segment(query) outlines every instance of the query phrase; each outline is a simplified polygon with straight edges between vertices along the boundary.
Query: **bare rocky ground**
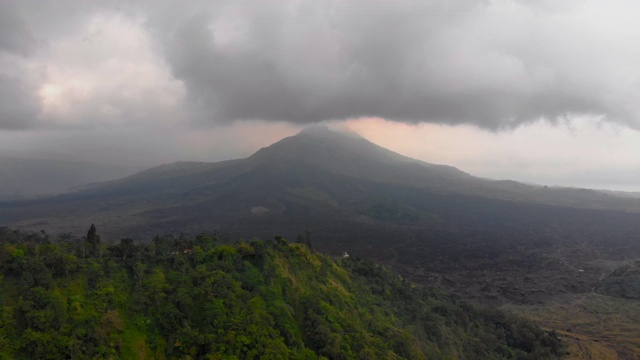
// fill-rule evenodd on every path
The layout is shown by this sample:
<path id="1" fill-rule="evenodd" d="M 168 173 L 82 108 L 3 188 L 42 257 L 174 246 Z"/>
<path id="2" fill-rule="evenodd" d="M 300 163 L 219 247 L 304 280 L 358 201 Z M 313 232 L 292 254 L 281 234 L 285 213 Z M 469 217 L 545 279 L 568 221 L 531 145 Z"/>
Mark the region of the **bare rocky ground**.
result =
<path id="1" fill-rule="evenodd" d="M 536 321 L 543 327 L 557 331 L 569 345 L 569 359 L 640 359 L 640 264 L 637 251 L 634 246 L 619 247 L 586 243 L 552 247 L 514 249 L 507 254 L 497 251 L 484 257 L 465 259 L 465 266 L 455 265 L 460 263 L 444 260 L 431 262 L 423 268 L 413 269 L 404 262 L 393 259 L 387 263 L 404 273 L 417 283 L 430 284 L 445 288 L 469 300 L 498 306 Z"/>

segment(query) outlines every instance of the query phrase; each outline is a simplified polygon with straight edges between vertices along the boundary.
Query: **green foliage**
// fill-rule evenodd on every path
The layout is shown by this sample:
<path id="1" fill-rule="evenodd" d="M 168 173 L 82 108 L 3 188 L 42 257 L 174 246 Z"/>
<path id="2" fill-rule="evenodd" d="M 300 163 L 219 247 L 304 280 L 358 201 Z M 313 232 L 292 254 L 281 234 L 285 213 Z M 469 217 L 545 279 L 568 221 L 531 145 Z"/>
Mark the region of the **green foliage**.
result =
<path id="1" fill-rule="evenodd" d="M 554 359 L 562 353 L 562 345 L 556 337 L 521 319 L 508 316 L 501 312 L 476 308 L 438 291 L 414 287 L 402 278 L 369 261 L 354 259 L 335 260 L 312 252 L 307 241 L 293 244 L 278 236 L 274 241 L 216 245 L 217 237 L 201 234 L 195 240 L 184 234 L 176 239 L 157 237 L 149 244 L 137 244 L 127 238 L 98 252 L 99 238 L 93 227 L 84 244 L 66 236 L 55 244 L 43 238 L 27 239 L 14 232 L 0 232 L 0 359 L 109 359 L 114 358 L 251 359 Z M 89 238 L 93 239 L 88 252 L 84 253 Z"/>

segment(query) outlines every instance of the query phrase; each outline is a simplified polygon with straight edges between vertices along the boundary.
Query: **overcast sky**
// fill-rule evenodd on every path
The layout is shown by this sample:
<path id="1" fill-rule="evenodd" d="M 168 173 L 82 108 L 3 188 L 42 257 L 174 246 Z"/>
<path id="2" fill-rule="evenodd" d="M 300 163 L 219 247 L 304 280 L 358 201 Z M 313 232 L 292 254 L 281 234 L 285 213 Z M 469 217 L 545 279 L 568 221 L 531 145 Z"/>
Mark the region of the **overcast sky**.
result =
<path id="1" fill-rule="evenodd" d="M 25 156 L 149 165 L 179 160 L 218 160 L 244 156 L 312 123 L 327 121 L 346 125 L 380 145 L 429 162 L 449 164 L 476 175 L 548 184 L 640 190 L 640 1 L 565 0 L 464 1 L 460 0 L 330 0 L 142 1 L 0 0 L 0 155 Z"/>

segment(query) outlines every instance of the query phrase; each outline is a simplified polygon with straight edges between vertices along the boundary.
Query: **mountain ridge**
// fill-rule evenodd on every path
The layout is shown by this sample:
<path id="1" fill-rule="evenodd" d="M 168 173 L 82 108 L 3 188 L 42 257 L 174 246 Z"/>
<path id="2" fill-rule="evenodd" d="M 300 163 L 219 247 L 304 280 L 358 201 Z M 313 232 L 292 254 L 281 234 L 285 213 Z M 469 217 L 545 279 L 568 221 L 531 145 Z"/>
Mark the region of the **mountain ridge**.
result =
<path id="1" fill-rule="evenodd" d="M 109 184 L 122 184 L 129 180 L 136 179 L 138 183 L 147 181 L 155 183 L 162 178 L 178 178 L 184 175 L 185 181 L 181 186 L 207 183 L 206 177 L 211 173 L 226 168 L 229 176 L 236 176 L 261 166 L 277 168 L 281 171 L 286 171 L 286 166 L 313 166 L 341 175 L 369 181 L 398 184 L 426 188 L 433 191 L 463 194 L 512 201 L 537 203 L 584 208 L 607 209 L 640 212 L 640 202 L 630 197 L 615 196 L 607 192 L 597 190 L 533 185 L 510 180 L 496 180 L 476 177 L 449 165 L 434 164 L 411 158 L 381 147 L 352 132 L 337 131 L 324 126 L 313 126 L 304 129 L 294 136 L 287 137 L 271 145 L 262 148 L 246 158 L 229 160 L 218 162 L 176 162 L 151 168 L 126 178 L 113 181 Z M 220 180 L 216 173 L 210 182 L 214 183 Z M 223 180 L 231 180 L 228 176 Z"/>

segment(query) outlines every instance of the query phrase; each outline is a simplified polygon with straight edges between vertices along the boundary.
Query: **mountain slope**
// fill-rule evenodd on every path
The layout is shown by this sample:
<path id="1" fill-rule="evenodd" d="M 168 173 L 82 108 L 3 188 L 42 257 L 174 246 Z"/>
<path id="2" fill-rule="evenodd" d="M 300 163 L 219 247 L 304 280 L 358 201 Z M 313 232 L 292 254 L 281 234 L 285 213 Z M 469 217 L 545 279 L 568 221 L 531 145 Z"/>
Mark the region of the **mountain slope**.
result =
<path id="1" fill-rule="evenodd" d="M 272 176 L 278 173 L 285 177 L 304 176 L 304 173 L 294 173 L 294 171 L 322 171 L 333 175 L 375 183 L 393 184 L 414 187 L 436 192 L 471 195 L 503 200 L 583 208 L 616 210 L 640 212 L 640 199 L 625 198 L 598 191 L 585 189 L 555 188 L 528 185 L 512 181 L 500 181 L 478 178 L 450 166 L 432 164 L 406 157 L 372 143 L 354 133 L 337 132 L 321 126 L 307 128 L 295 136 L 289 137 L 258 151 L 249 158 L 215 163 L 175 163 L 154 168 L 98 189 L 106 195 L 113 196 L 126 189 L 132 192 L 169 191 L 191 191 L 197 188 L 208 187 L 231 181 L 238 175 L 238 180 L 252 176 Z"/>
<path id="2" fill-rule="evenodd" d="M 343 218 L 357 218 L 364 203 L 386 198 L 395 198 L 397 193 L 416 192 L 438 194 L 457 194 L 511 201 L 591 208 L 630 210 L 640 209 L 640 199 L 627 199 L 587 190 L 553 189 L 503 181 L 493 181 L 477 178 L 452 167 L 431 164 L 405 157 L 376 145 L 354 134 L 339 133 L 322 127 L 314 127 L 260 150 L 248 158 L 214 163 L 183 162 L 166 165 L 147 170 L 126 178 L 91 187 L 77 192 L 37 201 L 0 204 L 0 224 L 9 224 L 60 231 L 72 228 L 82 229 L 89 222 L 99 222 L 109 235 L 113 225 L 128 233 L 145 234 L 144 226 L 166 229 L 180 229 L 202 230 L 206 220 L 207 225 L 221 225 L 229 222 L 254 222 L 256 214 L 280 214 L 285 217 L 299 215 L 299 211 L 343 214 Z M 264 235 L 268 234 L 246 232 L 243 236 Z M 55 223 L 58 229 L 48 226 Z"/>
<path id="3" fill-rule="evenodd" d="M 377 182 L 386 182 L 422 186 L 442 186 L 444 182 L 460 181 L 471 179 L 469 175 L 452 167 L 447 166 L 430 164 L 406 157 L 378 146 L 355 134 L 336 132 L 324 127 L 311 127 L 292 137 L 287 138 L 259 151 L 250 157 L 249 161 L 275 166 L 285 164 L 300 163 L 334 173 L 354 178 Z"/>

